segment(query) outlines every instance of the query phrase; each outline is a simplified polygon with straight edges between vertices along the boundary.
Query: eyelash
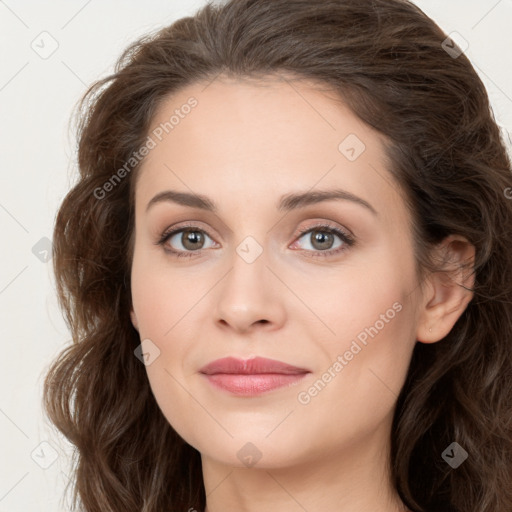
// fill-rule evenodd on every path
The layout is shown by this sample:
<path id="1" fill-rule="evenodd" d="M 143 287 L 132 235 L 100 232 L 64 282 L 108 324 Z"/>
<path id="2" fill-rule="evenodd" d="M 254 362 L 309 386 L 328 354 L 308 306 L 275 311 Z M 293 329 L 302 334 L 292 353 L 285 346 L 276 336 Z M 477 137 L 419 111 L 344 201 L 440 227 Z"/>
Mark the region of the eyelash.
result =
<path id="1" fill-rule="evenodd" d="M 340 248 L 321 251 L 305 251 L 314 253 L 307 257 L 321 257 L 325 258 L 345 251 L 354 246 L 355 242 L 354 237 L 334 226 L 328 223 L 325 223 L 302 229 L 295 238 L 299 239 L 306 233 L 314 231 L 321 231 L 336 235 L 341 239 L 344 245 Z M 194 228 L 192 231 L 200 232 L 207 235 L 212 238 L 206 231 L 193 224 L 185 224 L 169 231 L 166 230 L 155 244 L 163 246 L 175 234 L 186 230 L 190 228 Z M 204 249 L 195 251 L 178 251 L 164 247 L 165 251 L 175 257 L 192 257 L 196 255 L 201 254 Z"/>

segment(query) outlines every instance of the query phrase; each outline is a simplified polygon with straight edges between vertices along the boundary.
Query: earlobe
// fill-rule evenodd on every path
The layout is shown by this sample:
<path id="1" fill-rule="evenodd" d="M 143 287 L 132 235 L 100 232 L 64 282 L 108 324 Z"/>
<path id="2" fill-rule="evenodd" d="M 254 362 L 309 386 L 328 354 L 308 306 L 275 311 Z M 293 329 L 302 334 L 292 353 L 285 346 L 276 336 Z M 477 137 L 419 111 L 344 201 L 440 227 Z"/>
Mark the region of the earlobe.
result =
<path id="1" fill-rule="evenodd" d="M 444 239 L 437 249 L 440 266 L 440 270 L 429 277 L 428 293 L 424 296 L 424 302 L 418 324 L 416 336 L 417 341 L 425 343 L 434 343 L 444 338 L 451 330 L 473 297 L 475 247 L 463 237 L 456 235 L 451 235 Z"/>

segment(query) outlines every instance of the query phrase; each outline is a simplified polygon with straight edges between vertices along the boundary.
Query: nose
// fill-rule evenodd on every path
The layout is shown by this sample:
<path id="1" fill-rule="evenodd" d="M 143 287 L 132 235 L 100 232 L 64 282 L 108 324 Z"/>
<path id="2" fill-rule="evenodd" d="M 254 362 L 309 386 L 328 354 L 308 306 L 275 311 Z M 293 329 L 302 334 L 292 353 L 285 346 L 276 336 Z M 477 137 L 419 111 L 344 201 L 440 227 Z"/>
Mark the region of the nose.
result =
<path id="1" fill-rule="evenodd" d="M 215 322 L 224 329 L 231 329 L 239 333 L 245 333 L 255 329 L 263 329 L 267 331 L 278 329 L 283 325 L 285 318 L 285 298 L 286 288 L 276 276 L 276 270 L 270 268 L 264 251 L 256 260 L 249 262 L 235 252 L 232 266 L 219 284 L 215 299 Z"/>

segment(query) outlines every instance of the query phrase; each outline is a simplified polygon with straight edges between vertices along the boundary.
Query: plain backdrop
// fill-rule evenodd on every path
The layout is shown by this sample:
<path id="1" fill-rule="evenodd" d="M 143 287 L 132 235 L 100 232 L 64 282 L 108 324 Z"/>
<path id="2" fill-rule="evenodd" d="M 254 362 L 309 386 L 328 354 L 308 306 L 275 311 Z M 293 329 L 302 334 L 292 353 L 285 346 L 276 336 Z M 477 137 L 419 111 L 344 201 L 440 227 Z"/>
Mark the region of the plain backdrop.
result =
<path id="1" fill-rule="evenodd" d="M 0 361 L 0 512 L 63 512 L 69 510 L 64 497 L 64 487 L 68 480 L 71 453 L 70 446 L 47 422 L 41 408 L 42 384 L 45 371 L 58 352 L 70 342 L 70 336 L 57 305 L 52 274 L 50 244 L 56 211 L 75 176 L 75 140 L 68 124 L 73 107 L 88 85 L 111 72 L 116 59 L 127 45 L 138 37 L 192 13 L 206 2 L 197 0 L 151 0 L 132 2 L 87 0 L 47 2 L 0 0 L 0 128 L 0 216 L 1 236 L 0 303 L 2 347 Z M 448 33 L 457 32 L 454 39 L 463 37 L 469 44 L 466 53 L 487 86 L 496 118 L 508 138 L 512 137 L 512 0 L 416 0 L 417 4 Z"/>

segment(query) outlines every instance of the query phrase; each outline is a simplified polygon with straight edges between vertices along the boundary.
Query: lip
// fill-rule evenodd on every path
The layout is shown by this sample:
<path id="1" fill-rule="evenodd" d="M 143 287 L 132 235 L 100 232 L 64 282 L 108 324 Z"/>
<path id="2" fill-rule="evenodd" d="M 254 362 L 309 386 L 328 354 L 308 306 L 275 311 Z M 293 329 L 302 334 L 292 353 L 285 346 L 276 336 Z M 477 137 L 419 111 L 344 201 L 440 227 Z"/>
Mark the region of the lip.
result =
<path id="1" fill-rule="evenodd" d="M 309 370 L 291 365 L 277 360 L 259 357 L 255 357 L 250 359 L 245 360 L 232 357 L 227 357 L 215 360 L 201 368 L 200 372 L 208 375 L 221 374 L 238 374 L 243 375 L 266 374 L 278 374 L 291 375 L 310 372 Z"/>
<path id="2" fill-rule="evenodd" d="M 244 360 L 231 357 L 227 357 L 213 361 L 200 369 L 200 373 L 204 375 L 211 384 L 216 387 L 237 395 L 251 396 L 256 395 L 279 388 L 295 384 L 308 374 L 310 370 L 276 360 L 259 357 Z"/>

